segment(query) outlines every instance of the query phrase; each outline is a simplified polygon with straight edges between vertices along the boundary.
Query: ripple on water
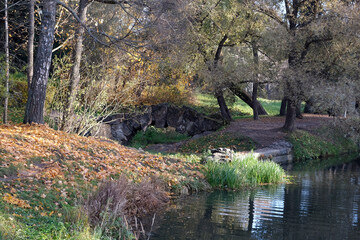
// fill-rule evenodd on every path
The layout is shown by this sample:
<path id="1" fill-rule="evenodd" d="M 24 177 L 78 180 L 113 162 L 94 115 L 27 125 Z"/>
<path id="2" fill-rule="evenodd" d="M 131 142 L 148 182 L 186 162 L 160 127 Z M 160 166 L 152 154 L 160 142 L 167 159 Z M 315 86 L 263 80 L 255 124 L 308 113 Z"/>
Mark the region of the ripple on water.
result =
<path id="1" fill-rule="evenodd" d="M 358 163 L 352 163 L 350 170 L 341 164 L 341 171 L 335 167 L 323 170 L 301 172 L 297 173 L 297 180 L 295 184 L 265 187 L 252 191 L 220 192 L 205 193 L 190 197 L 180 204 L 177 209 L 167 212 L 154 228 L 152 239 L 279 239 L 360 239 L 360 187 L 359 183 L 360 177 L 360 168 L 353 166 Z"/>

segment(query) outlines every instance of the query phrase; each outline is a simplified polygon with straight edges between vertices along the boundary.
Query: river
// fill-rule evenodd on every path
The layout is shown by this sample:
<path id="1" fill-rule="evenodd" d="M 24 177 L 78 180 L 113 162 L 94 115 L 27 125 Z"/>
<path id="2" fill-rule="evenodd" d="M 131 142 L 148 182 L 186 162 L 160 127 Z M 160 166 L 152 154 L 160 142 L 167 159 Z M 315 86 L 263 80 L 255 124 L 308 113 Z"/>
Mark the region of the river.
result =
<path id="1" fill-rule="evenodd" d="M 265 186 L 253 190 L 231 191 L 217 191 L 192 195 L 176 202 L 164 215 L 158 216 L 150 238 L 151 240 L 160 239 L 187 239 L 192 240 L 202 239 L 206 240 L 217 239 L 302 239 L 360 239 L 360 158 L 346 163 L 336 163 L 343 162 L 340 158 L 333 162 L 324 160 L 316 162 L 316 164 L 302 164 L 302 166 L 289 166 L 288 174 L 293 176 L 292 183 L 273 186 Z"/>

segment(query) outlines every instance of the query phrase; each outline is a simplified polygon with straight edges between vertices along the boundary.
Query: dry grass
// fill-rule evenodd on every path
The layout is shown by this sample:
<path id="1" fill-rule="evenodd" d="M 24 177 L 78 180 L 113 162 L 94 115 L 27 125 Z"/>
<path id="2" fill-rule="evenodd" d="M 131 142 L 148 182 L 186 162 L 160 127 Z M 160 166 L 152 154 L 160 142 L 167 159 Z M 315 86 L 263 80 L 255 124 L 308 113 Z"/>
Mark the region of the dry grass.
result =
<path id="1" fill-rule="evenodd" d="M 145 237 L 147 232 L 144 230 L 151 231 L 153 221 L 149 226 L 145 226 L 142 222 L 144 217 L 151 216 L 169 201 L 169 197 L 165 190 L 164 183 L 154 178 L 145 180 L 137 184 L 129 182 L 124 176 L 115 181 L 108 181 L 103 183 L 85 202 L 83 208 L 91 226 L 100 231 L 102 236 L 108 236 L 117 239 L 124 236 L 133 234 L 137 240 L 141 235 Z"/>

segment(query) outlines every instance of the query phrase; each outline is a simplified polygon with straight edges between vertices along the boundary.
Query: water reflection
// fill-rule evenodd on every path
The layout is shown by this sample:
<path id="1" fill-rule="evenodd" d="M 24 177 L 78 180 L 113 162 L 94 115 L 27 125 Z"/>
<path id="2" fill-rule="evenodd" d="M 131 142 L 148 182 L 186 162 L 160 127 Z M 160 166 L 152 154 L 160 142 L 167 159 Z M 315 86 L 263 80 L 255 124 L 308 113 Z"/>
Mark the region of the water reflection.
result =
<path id="1" fill-rule="evenodd" d="M 360 239 L 360 224 L 359 220 L 360 212 L 359 204 L 360 198 L 360 159 L 347 164 L 341 164 L 321 170 L 294 172 L 295 178 L 295 184 L 275 186 L 269 186 L 253 191 L 229 192 L 221 191 L 196 195 L 188 198 L 180 203 L 173 209 L 166 213 L 158 222 L 150 239 Z"/>

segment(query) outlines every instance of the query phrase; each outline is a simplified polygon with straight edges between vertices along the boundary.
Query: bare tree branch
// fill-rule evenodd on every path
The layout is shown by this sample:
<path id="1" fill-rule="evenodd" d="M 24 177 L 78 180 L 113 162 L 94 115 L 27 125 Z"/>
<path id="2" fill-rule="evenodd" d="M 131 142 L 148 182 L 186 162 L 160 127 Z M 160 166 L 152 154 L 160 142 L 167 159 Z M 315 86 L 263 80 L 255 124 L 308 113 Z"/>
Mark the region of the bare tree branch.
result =
<path id="1" fill-rule="evenodd" d="M 29 3 L 25 2 L 25 4 L 23 1 L 19 1 L 11 5 L 7 6 L 7 8 L 1 9 L 0 12 L 3 12 L 15 6 L 20 5 L 26 5 Z M 23 2 L 23 3 L 20 4 L 20 2 Z"/>
<path id="2" fill-rule="evenodd" d="M 256 6 L 253 10 L 260 13 L 264 14 L 274 20 L 282 26 L 286 28 L 286 30 L 288 30 L 288 26 L 287 26 L 286 22 L 283 21 L 280 16 L 277 15 L 272 9 L 268 9 L 261 6 Z"/>
<path id="3" fill-rule="evenodd" d="M 93 31 L 84 24 L 80 19 L 76 12 L 71 8 L 64 3 L 58 0 L 56 2 L 56 3 L 61 6 L 63 7 L 71 13 L 74 17 L 81 25 L 81 26 L 85 28 L 85 29 L 92 38 L 97 42 L 105 46 L 109 47 L 110 45 L 107 43 L 102 41 L 98 38 L 92 33 Z"/>

